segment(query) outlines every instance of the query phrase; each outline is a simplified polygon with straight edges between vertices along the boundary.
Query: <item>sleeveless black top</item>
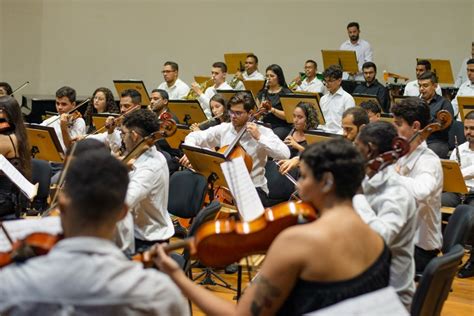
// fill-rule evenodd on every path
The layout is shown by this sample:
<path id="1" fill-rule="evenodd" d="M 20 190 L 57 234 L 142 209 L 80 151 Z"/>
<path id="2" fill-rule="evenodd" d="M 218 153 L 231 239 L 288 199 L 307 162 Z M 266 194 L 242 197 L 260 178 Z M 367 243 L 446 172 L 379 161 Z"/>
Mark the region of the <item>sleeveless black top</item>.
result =
<path id="1" fill-rule="evenodd" d="M 2 172 L 0 172 L 0 218 L 7 215 L 14 214 L 18 205 L 19 190 L 13 182 Z M 20 170 L 21 162 L 17 156 L 17 152 L 16 147 L 10 135 L 8 135 L 14 149 L 15 157 L 6 159 L 17 169 Z"/>
<path id="2" fill-rule="evenodd" d="M 330 282 L 325 282 L 309 281 L 298 279 L 287 299 L 276 315 L 299 315 L 317 310 L 332 305 L 341 301 L 380 289 L 388 286 L 389 282 L 389 275 L 391 258 L 391 254 L 386 244 L 378 259 L 365 271 L 361 274 L 349 280 Z"/>

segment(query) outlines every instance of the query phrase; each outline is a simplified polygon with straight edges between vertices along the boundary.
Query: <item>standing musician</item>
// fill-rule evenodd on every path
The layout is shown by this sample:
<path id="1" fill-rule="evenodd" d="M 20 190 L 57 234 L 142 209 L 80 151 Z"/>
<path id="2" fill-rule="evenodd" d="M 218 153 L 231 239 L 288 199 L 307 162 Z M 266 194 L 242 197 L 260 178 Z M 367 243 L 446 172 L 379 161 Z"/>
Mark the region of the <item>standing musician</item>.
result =
<path id="1" fill-rule="evenodd" d="M 209 148 L 222 147 L 231 144 L 241 129 L 245 128 L 247 131 L 240 140 L 240 144 L 251 157 L 253 161 L 253 168 L 250 173 L 250 175 L 264 206 L 268 205 L 268 192 L 267 181 L 265 177 L 265 165 L 269 156 L 275 159 L 285 159 L 289 158 L 290 152 L 288 148 L 270 129 L 249 121 L 251 112 L 254 108 L 254 104 L 253 99 L 246 93 L 242 92 L 234 95 L 228 102 L 229 112 L 231 119 L 231 123 L 223 123 L 205 130 L 190 133 L 185 139 L 185 144 L 193 146 L 197 146 Z M 184 165 L 190 165 L 187 157 L 183 156 L 179 162 Z"/>
<path id="2" fill-rule="evenodd" d="M 190 130 L 193 131 L 205 130 L 213 126 L 219 125 L 224 122 L 230 122 L 230 118 L 227 107 L 225 99 L 219 94 L 215 94 L 210 100 L 210 106 L 212 114 L 213 119 L 207 121 L 203 123 L 195 123 L 190 126 Z"/>
<path id="3" fill-rule="evenodd" d="M 71 120 L 71 117 L 67 113 L 75 107 L 76 103 L 76 92 L 73 88 L 66 86 L 59 88 L 56 92 L 56 109 L 60 117 L 58 120 L 58 116 L 54 116 L 42 122 L 41 125 L 54 127 L 54 129 L 64 152 L 72 145 L 71 139 L 86 134 L 86 127 L 84 119 L 81 117 Z"/>
<path id="4" fill-rule="evenodd" d="M 277 136 L 282 140 L 288 135 L 291 129 L 291 124 L 287 123 L 283 109 L 279 97 L 293 93 L 287 86 L 282 68 L 276 64 L 271 64 L 266 69 L 266 76 L 268 91 L 264 88 L 258 92 L 257 99 L 262 103 L 261 106 L 265 106 L 262 101 L 264 99 L 267 104 L 271 104 L 271 109 L 269 114 L 264 117 L 263 122 L 270 124 L 272 129 Z"/>
<path id="5" fill-rule="evenodd" d="M 188 94 L 189 90 L 189 86 L 185 82 L 178 78 L 179 74 L 179 68 L 177 63 L 172 61 L 168 61 L 164 63 L 162 71 L 164 82 L 159 85 L 158 89 L 164 90 L 169 94 L 169 99 L 173 100 L 177 100 L 182 99 Z"/>
<path id="6" fill-rule="evenodd" d="M 133 252 L 134 245 L 137 252 L 145 251 L 150 246 L 157 242 L 167 241 L 174 235 L 174 227 L 167 209 L 168 203 L 169 179 L 169 171 L 166 158 L 152 145 L 146 152 L 137 157 L 129 174 L 130 180 L 127 193 L 126 202 L 130 209 L 126 218 L 119 224 L 119 233 L 121 241 L 122 249 L 126 249 L 129 253 Z M 135 110 L 125 117 L 121 129 L 122 138 L 127 154 L 146 137 L 159 130 L 159 121 L 155 114 L 148 110 Z"/>
<path id="7" fill-rule="evenodd" d="M 457 98 L 459 96 L 468 96 L 473 97 L 474 95 L 474 58 L 472 58 L 467 61 L 465 65 L 466 65 L 465 73 L 467 73 L 467 80 L 463 82 L 460 86 L 455 98 L 453 98 L 452 103 L 453 109 L 455 114 L 458 115 L 459 111 L 458 103 Z M 460 116 L 458 116 L 458 120 L 461 120 Z"/>
<path id="8" fill-rule="evenodd" d="M 359 187 L 364 174 L 364 160 L 351 143 L 344 140 L 331 140 L 311 146 L 302 154 L 301 176 L 298 182 L 298 191 L 302 199 L 312 204 L 319 212 L 320 218 L 308 224 L 290 227 L 277 236 L 270 247 L 258 276 L 246 290 L 236 305 L 214 295 L 188 278 L 174 260 L 166 255 L 161 245 L 153 248 L 157 256 L 155 262 L 160 270 L 168 274 L 186 296 L 198 306 L 205 314 L 220 315 L 299 315 L 332 305 L 340 301 L 379 289 L 389 285 L 390 252 L 383 239 L 361 220 L 360 216 L 355 212 L 352 203 L 352 198 Z"/>
<path id="9" fill-rule="evenodd" d="M 0 96 L 0 154 L 4 156 L 7 160 L 27 178 L 31 178 L 31 154 L 25 127 L 23 122 L 22 115 L 18 102 L 12 96 Z M 0 220 L 11 218 L 19 215 L 20 207 L 19 198 L 20 200 L 20 193 L 18 189 L 7 176 L 0 172 Z"/>
<path id="10" fill-rule="evenodd" d="M 417 61 L 416 70 L 416 76 L 418 78 L 414 80 L 407 83 L 404 90 L 404 96 L 409 96 L 416 97 L 420 96 L 419 86 L 418 79 L 422 74 L 428 71 L 431 71 L 431 63 L 427 60 L 419 60 Z M 442 91 L 440 86 L 438 85 L 436 88 L 436 94 L 440 95 L 441 96 L 442 95 Z"/>
<path id="11" fill-rule="evenodd" d="M 84 115 L 87 128 L 87 133 L 93 133 L 97 128 L 93 125 L 93 121 L 92 117 L 94 113 L 119 113 L 119 109 L 116 104 L 112 93 L 109 89 L 104 87 L 100 87 L 95 90 L 89 103 L 87 107 Z"/>
<path id="12" fill-rule="evenodd" d="M 383 237 L 392 254 L 390 277 L 390 285 L 394 287 L 404 305 L 409 311 L 415 288 L 414 278 L 415 266 L 413 257 L 414 247 L 414 239 L 417 222 L 416 204 L 413 196 L 404 186 L 399 176 L 395 171 L 392 164 L 382 170 L 374 171 L 370 166 L 366 168 L 366 176 L 362 182 L 363 194 L 356 195 L 353 200 L 355 209 L 369 226 Z M 392 141 L 397 135 L 396 129 L 391 123 L 381 121 L 368 124 L 362 129 L 355 140 L 356 146 L 368 162 L 382 154 L 392 150 Z"/>
<path id="13" fill-rule="evenodd" d="M 208 118 L 212 117 L 209 102 L 211 97 L 216 94 L 216 89 L 223 90 L 233 90 L 233 88 L 226 82 L 227 66 L 224 62 L 216 62 L 212 64 L 211 74 L 211 78 L 215 85 L 209 87 L 204 91 L 202 91 L 200 85 L 195 82 L 190 86 L 198 96 L 197 100 L 198 100 L 205 113 Z"/>
<path id="14" fill-rule="evenodd" d="M 294 79 L 297 84 L 296 91 L 300 91 L 316 93 L 320 93 L 324 94 L 326 91 L 325 87 L 322 81 L 317 78 L 317 63 L 313 60 L 310 59 L 305 62 L 304 69 L 305 75 L 306 77 L 303 81 L 300 76 L 299 76 Z"/>
<path id="15" fill-rule="evenodd" d="M 142 265 L 128 260 L 112 242 L 116 223 L 127 214 L 127 206 L 124 201 L 129 181 L 126 167 L 107 152 L 101 151 L 92 151 L 73 160 L 66 175 L 64 187 L 58 197 L 61 221 L 65 238 L 58 242 L 48 254 L 30 259 L 22 264 L 12 264 L 0 270 L 0 313 L 19 315 L 54 315 L 75 313 L 101 315 L 187 315 L 186 304 L 175 285 L 165 275 L 155 270 L 143 269 Z"/>
<path id="16" fill-rule="evenodd" d="M 383 110 L 386 113 L 390 112 L 390 101 L 389 94 L 387 88 L 383 85 L 376 79 L 377 69 L 376 65 L 372 62 L 367 62 L 363 64 L 362 69 L 365 81 L 365 83 L 360 84 L 355 87 L 353 94 L 360 94 L 373 95 L 377 97 L 377 99 Z"/>
<path id="17" fill-rule="evenodd" d="M 402 185 L 409 190 L 415 198 L 417 205 L 418 226 L 415 237 L 415 256 L 416 273 L 422 273 L 431 259 L 437 256 L 442 245 L 441 218 L 441 196 L 443 184 L 443 174 L 440 159 L 427 145 L 422 139 L 417 138 L 410 143 L 410 151 L 396 162 L 396 169 L 401 176 Z M 424 101 L 418 98 L 408 98 L 403 100 L 398 104 L 394 104 L 391 110 L 394 115 L 394 123 L 399 136 L 409 139 L 430 123 L 430 109 Z"/>
<path id="18" fill-rule="evenodd" d="M 366 111 L 360 107 L 353 107 L 344 111 L 342 118 L 343 137 L 347 139 L 352 142 L 354 141 L 361 130 L 365 126 L 369 123 L 369 119 L 368 115 Z"/>
<path id="19" fill-rule="evenodd" d="M 13 91 L 12 88 L 9 83 L 5 82 L 0 82 L 0 96 L 11 96 Z"/>
<path id="20" fill-rule="evenodd" d="M 373 54 L 371 46 L 368 42 L 364 40 L 359 38 L 360 32 L 359 24 L 356 22 L 350 22 L 347 26 L 347 32 L 350 40 L 347 40 L 340 45 L 340 50 L 348 50 L 355 51 L 358 65 L 359 72 L 352 75 L 355 75 L 354 79 L 362 81 L 364 79 L 362 73 L 362 66 L 365 62 L 369 62 L 373 61 Z"/>

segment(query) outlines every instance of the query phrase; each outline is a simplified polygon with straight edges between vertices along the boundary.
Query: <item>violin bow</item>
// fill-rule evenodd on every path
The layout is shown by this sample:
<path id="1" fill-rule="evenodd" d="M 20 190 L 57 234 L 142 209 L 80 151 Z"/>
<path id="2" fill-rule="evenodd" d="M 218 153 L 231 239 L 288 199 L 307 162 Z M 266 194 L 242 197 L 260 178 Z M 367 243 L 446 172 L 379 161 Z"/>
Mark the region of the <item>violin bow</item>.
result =
<path id="1" fill-rule="evenodd" d="M 77 110 L 77 109 L 81 107 L 85 104 L 89 102 L 92 99 L 88 98 L 82 102 L 78 105 L 66 113 L 66 114 L 70 114 Z M 57 117 L 47 124 L 46 126 L 49 126 L 56 121 L 60 119 L 61 115 L 57 115 L 59 116 Z"/>

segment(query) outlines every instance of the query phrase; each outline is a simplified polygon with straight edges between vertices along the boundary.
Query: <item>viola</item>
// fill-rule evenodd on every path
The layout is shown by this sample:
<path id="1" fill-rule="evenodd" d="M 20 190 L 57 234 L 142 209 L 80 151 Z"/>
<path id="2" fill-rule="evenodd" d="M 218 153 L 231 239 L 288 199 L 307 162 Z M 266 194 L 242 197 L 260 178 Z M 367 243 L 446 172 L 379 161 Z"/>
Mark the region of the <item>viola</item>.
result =
<path id="1" fill-rule="evenodd" d="M 314 221 L 317 217 L 316 212 L 310 204 L 301 201 L 297 202 L 290 201 L 265 209 L 264 213 L 253 221 L 241 221 L 230 218 L 222 220 L 210 221 L 203 224 L 198 228 L 195 236 L 175 243 L 170 244 L 164 247 L 166 252 L 168 252 L 186 247 L 190 249 L 190 253 L 206 266 L 211 267 L 223 267 L 238 261 L 242 258 L 247 256 L 266 252 L 277 235 L 285 229 L 291 226 L 303 222 Z M 142 262 L 147 266 L 152 266 L 152 256 L 148 253 L 136 255 L 133 259 Z"/>

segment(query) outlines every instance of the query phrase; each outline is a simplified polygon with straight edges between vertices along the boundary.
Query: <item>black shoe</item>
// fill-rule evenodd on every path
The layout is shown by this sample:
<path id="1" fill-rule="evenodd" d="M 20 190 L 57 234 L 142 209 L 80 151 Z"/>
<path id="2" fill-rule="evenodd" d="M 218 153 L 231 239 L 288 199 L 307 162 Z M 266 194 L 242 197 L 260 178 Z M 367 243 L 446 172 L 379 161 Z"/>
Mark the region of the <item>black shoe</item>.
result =
<path id="1" fill-rule="evenodd" d="M 464 266 L 459 270 L 458 275 L 459 278 L 466 278 L 473 277 L 474 275 L 474 263 L 470 260 L 468 260 Z"/>
<path id="2" fill-rule="evenodd" d="M 186 238 L 188 233 L 187 229 L 182 226 L 181 225 L 177 219 L 173 219 L 173 223 L 175 231 L 175 233 L 173 237 L 181 238 L 182 239 Z"/>
<path id="3" fill-rule="evenodd" d="M 237 272 L 238 270 L 238 264 L 234 263 L 234 264 L 229 265 L 225 267 L 225 273 L 228 274 L 233 274 Z"/>

